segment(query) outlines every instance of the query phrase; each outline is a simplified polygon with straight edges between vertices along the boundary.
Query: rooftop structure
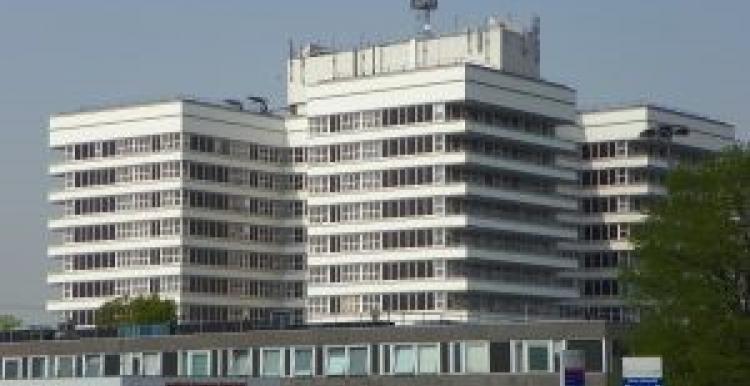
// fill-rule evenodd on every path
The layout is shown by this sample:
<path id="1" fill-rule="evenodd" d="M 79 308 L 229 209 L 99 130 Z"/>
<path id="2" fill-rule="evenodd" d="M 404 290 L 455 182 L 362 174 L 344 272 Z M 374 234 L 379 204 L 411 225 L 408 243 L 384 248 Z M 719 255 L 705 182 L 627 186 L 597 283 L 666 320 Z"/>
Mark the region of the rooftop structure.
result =
<path id="1" fill-rule="evenodd" d="M 464 64 L 471 64 L 537 80 L 540 76 L 540 18 L 534 18 L 531 29 L 519 29 L 493 16 L 483 25 L 451 33 L 422 35 L 406 40 L 377 43 L 349 50 L 337 50 L 317 44 L 308 44 L 293 54 L 288 63 L 287 102 L 295 110 L 302 107 L 307 99 L 306 88 L 325 82 L 344 79 L 368 77 Z"/>

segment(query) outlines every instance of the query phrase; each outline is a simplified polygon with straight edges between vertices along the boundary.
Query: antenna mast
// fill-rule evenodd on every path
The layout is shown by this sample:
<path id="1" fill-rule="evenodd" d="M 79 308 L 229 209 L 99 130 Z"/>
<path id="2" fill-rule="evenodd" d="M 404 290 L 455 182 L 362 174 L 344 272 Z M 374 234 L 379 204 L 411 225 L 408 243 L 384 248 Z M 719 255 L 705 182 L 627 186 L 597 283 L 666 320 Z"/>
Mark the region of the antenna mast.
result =
<path id="1" fill-rule="evenodd" d="M 417 12 L 417 20 L 420 24 L 419 29 L 419 34 L 422 36 L 428 36 L 432 35 L 431 15 L 438 7 L 438 0 L 410 0 L 411 9 Z"/>

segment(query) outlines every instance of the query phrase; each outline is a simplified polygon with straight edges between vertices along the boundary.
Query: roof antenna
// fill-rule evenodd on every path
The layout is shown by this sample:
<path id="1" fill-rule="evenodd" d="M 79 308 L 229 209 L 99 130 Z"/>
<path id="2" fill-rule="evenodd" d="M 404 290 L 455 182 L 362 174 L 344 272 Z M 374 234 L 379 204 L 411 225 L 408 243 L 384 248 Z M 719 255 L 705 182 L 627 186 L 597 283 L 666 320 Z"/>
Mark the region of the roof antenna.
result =
<path id="1" fill-rule="evenodd" d="M 438 0 L 410 0 L 411 9 L 417 12 L 417 20 L 420 24 L 419 36 L 428 37 L 433 35 L 431 20 L 431 15 L 438 7 Z"/>

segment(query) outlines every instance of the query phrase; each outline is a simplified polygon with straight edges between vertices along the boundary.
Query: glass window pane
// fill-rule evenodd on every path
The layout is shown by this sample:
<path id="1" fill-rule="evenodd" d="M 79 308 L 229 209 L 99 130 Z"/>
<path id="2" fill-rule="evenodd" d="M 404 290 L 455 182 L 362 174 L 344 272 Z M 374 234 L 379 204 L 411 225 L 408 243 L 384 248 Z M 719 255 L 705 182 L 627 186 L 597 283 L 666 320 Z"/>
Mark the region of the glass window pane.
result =
<path id="1" fill-rule="evenodd" d="M 409 345 L 394 346 L 394 373 L 399 374 L 410 374 L 414 373 L 414 350 L 413 346 Z"/>
<path id="2" fill-rule="evenodd" d="M 346 353 L 344 348 L 328 348 L 326 372 L 327 375 L 345 375 L 347 370 Z"/>
<path id="3" fill-rule="evenodd" d="M 437 346 L 431 345 L 427 346 L 418 346 L 418 373 L 427 373 L 434 374 L 439 372 L 439 358 Z"/>
<path id="4" fill-rule="evenodd" d="M 87 355 L 84 359 L 84 377 L 101 377 L 101 357 L 98 355 Z"/>
<path id="5" fill-rule="evenodd" d="M 312 349 L 295 349 L 294 359 L 295 363 L 295 369 L 294 374 L 300 376 L 308 376 L 312 375 L 312 362 L 313 354 Z"/>
<path id="6" fill-rule="evenodd" d="M 191 361 L 190 376 L 197 377 L 207 377 L 210 375 L 209 368 L 209 357 L 208 353 L 191 353 Z"/>
<path id="7" fill-rule="evenodd" d="M 45 378 L 46 368 L 46 358 L 38 357 L 31 359 L 31 379 L 38 379 Z"/>
<path id="8" fill-rule="evenodd" d="M 74 357 L 57 357 L 57 370 L 56 377 L 60 378 L 74 377 Z"/>
<path id="9" fill-rule="evenodd" d="M 367 375 L 367 371 L 368 355 L 367 348 L 363 347 L 357 348 L 350 348 L 349 353 L 349 375 Z"/>
<path id="10" fill-rule="evenodd" d="M 281 353 L 280 349 L 264 349 L 262 353 L 263 357 L 262 366 L 262 376 L 267 377 L 281 377 Z"/>
<path id="11" fill-rule="evenodd" d="M 484 373 L 489 372 L 489 359 L 487 351 L 487 345 L 483 343 L 466 343 L 465 362 L 466 372 L 471 373 Z"/>
<path id="12" fill-rule="evenodd" d="M 234 376 L 244 376 L 251 375 L 250 362 L 250 357 L 249 350 L 233 350 L 231 354 L 231 359 L 230 366 L 228 371 L 229 375 Z"/>
<path id="13" fill-rule="evenodd" d="M 528 371 L 547 371 L 549 370 L 548 366 L 549 362 L 548 353 L 548 346 L 530 346 L 528 349 Z"/>
<path id="14" fill-rule="evenodd" d="M 20 371 L 19 360 L 15 359 L 9 359 L 4 361 L 4 379 L 20 379 Z"/>
<path id="15" fill-rule="evenodd" d="M 160 375 L 160 358 L 159 354 L 155 353 L 147 353 L 143 355 L 143 375 L 150 376 L 156 376 Z"/>

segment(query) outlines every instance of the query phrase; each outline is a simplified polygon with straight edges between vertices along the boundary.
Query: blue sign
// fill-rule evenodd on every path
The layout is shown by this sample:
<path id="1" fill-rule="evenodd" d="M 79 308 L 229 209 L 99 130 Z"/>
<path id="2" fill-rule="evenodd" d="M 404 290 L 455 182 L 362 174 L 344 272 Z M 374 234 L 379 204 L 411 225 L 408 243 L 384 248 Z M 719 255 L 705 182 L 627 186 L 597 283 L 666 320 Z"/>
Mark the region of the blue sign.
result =
<path id="1" fill-rule="evenodd" d="M 585 373 L 584 369 L 580 368 L 566 368 L 564 375 L 564 386 L 585 386 Z"/>
<path id="2" fill-rule="evenodd" d="M 662 378 L 623 378 L 623 386 L 663 386 Z"/>

